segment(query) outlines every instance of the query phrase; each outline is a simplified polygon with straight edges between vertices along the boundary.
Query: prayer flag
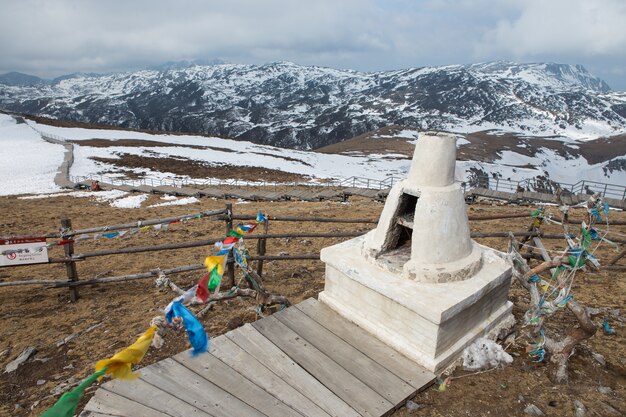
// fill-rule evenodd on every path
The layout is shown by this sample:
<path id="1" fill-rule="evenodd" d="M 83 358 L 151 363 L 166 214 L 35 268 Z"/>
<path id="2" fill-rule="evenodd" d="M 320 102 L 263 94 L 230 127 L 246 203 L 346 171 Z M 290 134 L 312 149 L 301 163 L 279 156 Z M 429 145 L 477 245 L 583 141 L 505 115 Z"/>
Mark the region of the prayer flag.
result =
<path id="1" fill-rule="evenodd" d="M 243 238 L 243 233 L 241 233 L 236 230 L 232 230 L 227 234 L 228 237 L 232 237 L 239 238 L 237 239 Z M 226 239 L 224 242 L 226 243 Z"/>
<path id="2" fill-rule="evenodd" d="M 207 351 L 208 347 L 208 336 L 202 325 L 192 313 L 179 302 L 175 302 L 170 310 L 166 315 L 166 319 L 171 324 L 174 317 L 181 317 L 183 320 L 183 325 L 187 332 L 189 340 L 193 348 L 192 354 L 194 356 Z"/>
<path id="3" fill-rule="evenodd" d="M 608 221 L 609 217 L 609 204 L 606 202 L 605 201 L 602 205 L 606 220 Z"/>
<path id="4" fill-rule="evenodd" d="M 201 299 L 204 304 L 212 292 L 214 292 L 219 285 L 221 281 L 221 277 L 218 272 L 218 267 L 216 266 L 207 274 L 199 281 L 196 291 L 196 296 Z"/>
<path id="5" fill-rule="evenodd" d="M 236 242 L 226 244 L 223 242 L 215 242 L 215 247 L 219 249 L 218 255 L 225 255 L 229 251 L 235 246 Z"/>
<path id="6" fill-rule="evenodd" d="M 166 315 L 171 309 L 173 304 L 173 303 L 177 302 L 186 303 L 190 302 L 196 294 L 197 288 L 197 284 L 186 291 L 181 295 L 170 302 L 166 307 L 164 311 Z"/>
<path id="7" fill-rule="evenodd" d="M 137 378 L 139 376 L 131 371 L 131 365 L 139 363 L 142 359 L 150 346 L 157 326 L 155 325 L 151 327 L 130 346 L 123 350 L 115 354 L 112 358 L 98 361 L 95 367 L 97 372 L 107 367 L 106 374 L 112 374 L 113 377 L 121 379 L 130 380 Z"/>
<path id="8" fill-rule="evenodd" d="M 104 369 L 94 373 L 81 382 L 82 383 L 71 391 L 63 394 L 57 402 L 40 417 L 72 417 L 75 413 L 78 403 L 84 394 L 84 390 L 108 371 L 105 367 Z"/>
<path id="9" fill-rule="evenodd" d="M 208 272 L 211 272 L 216 266 L 218 267 L 218 271 L 217 271 L 220 276 L 223 275 L 224 269 L 224 264 L 226 259 L 226 255 L 218 255 L 216 256 L 209 256 L 205 258 L 204 264 L 207 268 Z"/>
<path id="10" fill-rule="evenodd" d="M 234 231 L 236 233 L 243 237 L 244 234 L 253 232 L 255 229 L 257 225 L 255 224 L 249 224 L 241 225 L 242 224 L 238 225 Z"/>

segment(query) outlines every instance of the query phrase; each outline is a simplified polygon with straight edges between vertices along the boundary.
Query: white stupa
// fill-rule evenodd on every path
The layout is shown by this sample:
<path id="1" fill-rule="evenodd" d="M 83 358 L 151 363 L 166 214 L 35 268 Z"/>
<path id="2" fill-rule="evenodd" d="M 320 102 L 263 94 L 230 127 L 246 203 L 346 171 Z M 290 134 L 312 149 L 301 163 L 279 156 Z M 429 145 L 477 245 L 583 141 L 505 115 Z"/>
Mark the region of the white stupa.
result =
<path id="1" fill-rule="evenodd" d="M 408 178 L 394 185 L 389 194 L 376 229 L 363 236 L 322 250 L 321 257 L 326 264 L 325 289 L 318 298 L 341 314 L 433 372 L 437 372 L 459 357 L 463 349 L 475 339 L 513 324 L 512 305 L 507 299 L 512 270 L 497 252 L 471 240 L 463 193 L 459 184 L 454 182 L 456 138 L 449 134 L 424 133 L 418 139 Z"/>

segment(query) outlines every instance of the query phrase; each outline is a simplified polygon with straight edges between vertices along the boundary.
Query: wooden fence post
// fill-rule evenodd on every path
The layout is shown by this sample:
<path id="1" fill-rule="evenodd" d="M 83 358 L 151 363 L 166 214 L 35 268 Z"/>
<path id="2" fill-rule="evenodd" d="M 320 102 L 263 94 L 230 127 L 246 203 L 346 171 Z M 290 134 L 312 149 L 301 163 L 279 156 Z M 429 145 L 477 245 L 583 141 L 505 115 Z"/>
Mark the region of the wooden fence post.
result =
<path id="1" fill-rule="evenodd" d="M 235 284 L 234 264 L 234 260 L 232 250 L 228 254 L 227 269 L 226 274 L 227 278 L 224 283 L 226 288 L 228 289 L 232 288 Z M 227 202 L 226 207 L 227 212 L 226 215 L 226 234 L 228 235 L 233 229 L 233 221 L 232 204 Z"/>
<path id="2" fill-rule="evenodd" d="M 266 254 L 266 249 L 267 239 L 263 238 L 258 240 L 257 245 L 257 255 L 262 256 Z M 261 259 L 257 261 L 257 273 L 262 279 L 263 275 L 263 262 L 265 262 Z M 268 235 L 269 223 L 269 219 L 266 219 L 264 226 L 264 235 Z"/>
<path id="3" fill-rule="evenodd" d="M 69 261 L 65 263 L 67 273 L 68 281 L 73 282 L 78 281 L 78 276 L 76 268 L 76 263 L 73 261 Z M 70 298 L 71 302 L 76 302 L 79 297 L 78 288 L 75 286 L 69 286 Z M 74 253 L 73 243 L 69 243 L 64 245 L 64 253 L 67 258 L 71 258 Z M 62 232 L 71 230 L 71 220 L 68 218 L 61 218 L 61 224 Z"/>
<path id="4" fill-rule="evenodd" d="M 618 260 L 625 256 L 626 256 L 626 247 L 624 247 L 617 255 L 608 262 L 608 266 L 611 266 L 616 264 Z"/>

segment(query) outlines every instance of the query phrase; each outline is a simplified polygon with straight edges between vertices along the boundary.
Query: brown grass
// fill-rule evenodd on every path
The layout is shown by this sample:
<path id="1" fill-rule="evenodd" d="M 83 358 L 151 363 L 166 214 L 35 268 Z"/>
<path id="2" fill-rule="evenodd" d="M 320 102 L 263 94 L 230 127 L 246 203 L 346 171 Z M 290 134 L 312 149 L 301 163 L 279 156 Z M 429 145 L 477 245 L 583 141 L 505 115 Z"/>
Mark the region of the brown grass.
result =
<path id="1" fill-rule="evenodd" d="M 250 181 L 257 181 L 261 178 L 267 181 L 287 182 L 296 181 L 304 181 L 308 180 L 308 176 L 286 172 L 274 169 L 260 167 L 242 166 L 237 166 L 228 164 L 212 165 L 198 160 L 194 160 L 182 157 L 151 157 L 122 153 L 116 158 L 112 158 L 92 157 L 93 160 L 115 166 L 123 169 L 127 168 L 150 169 L 155 171 L 172 173 L 178 175 L 190 176 L 192 178 L 209 178 L 230 179 L 235 178 Z"/>
<path id="2" fill-rule="evenodd" d="M 27 346 L 36 346 L 39 351 L 35 358 L 46 362 L 31 361 L 14 374 L 0 376 L 0 416 L 38 416 L 56 400 L 46 397 L 51 389 L 71 377 L 83 378 L 92 372 L 95 361 L 109 356 L 131 343 L 174 296 L 171 291 L 158 291 L 149 279 L 127 283 L 82 287 L 78 303 L 69 303 L 68 290 L 33 287 L 0 288 L 0 352 L 9 351 L 0 358 L 3 367 Z M 413 400 L 424 407 L 415 415 L 402 408 L 394 416 L 426 415 L 433 416 L 521 416 L 527 403 L 533 402 L 549 416 L 573 416 L 573 400 L 578 399 L 598 415 L 608 415 L 606 405 L 626 411 L 625 327 L 623 322 L 611 320 L 618 335 L 607 337 L 600 332 L 577 350 L 571 361 L 571 385 L 555 387 L 548 381 L 545 365 L 532 362 L 525 352 L 523 341 L 507 348 L 515 356 L 514 364 L 506 368 L 457 380 L 443 393 L 429 388 Z M 0 197 L 0 212 L 4 213 L 0 235 L 55 231 L 62 216 L 70 216 L 75 228 L 80 228 L 185 214 L 224 207 L 224 201 L 204 199 L 194 205 L 151 208 L 146 206 L 160 201 L 158 196 L 151 196 L 143 208 L 134 210 L 114 208 L 87 198 L 60 197 L 42 200 L 20 200 L 14 197 Z M 173 251 L 93 258 L 77 264 L 80 278 L 120 275 L 201 262 L 215 248 L 207 247 Z M 234 205 L 237 214 L 254 214 L 260 209 L 272 215 L 356 218 L 377 218 L 383 205 L 366 199 L 353 199 L 347 204 L 336 202 L 274 202 Z M 266 284 L 271 291 L 288 296 L 295 303 L 318 294 L 324 286 L 324 264 L 318 261 L 292 261 L 288 262 L 267 262 L 264 269 Z M 99 240 L 80 242 L 77 251 L 178 242 L 224 236 L 224 223 L 202 219 L 171 225 L 168 231 L 142 233 L 128 240 Z M 590 306 L 623 310 L 626 300 L 625 273 L 603 272 L 580 275 L 572 291 L 579 301 Z M 234 300 L 217 306 L 202 321 L 211 338 L 224 333 L 235 325 L 256 320 L 253 301 Z M 31 279 L 65 279 L 65 266 L 57 264 L 0 269 L 0 281 Z M 322 248 L 337 243 L 339 239 L 279 239 L 268 242 L 268 255 L 284 252 L 291 254 L 316 253 Z M 370 225 L 271 222 L 270 233 L 367 230 Z M 524 230 L 530 219 L 509 219 L 471 223 L 472 230 L 483 231 Z M 167 338 L 164 349 L 149 351 L 141 365 L 153 363 L 187 348 L 185 336 Z M 533 207 L 474 204 L 467 209 L 473 214 L 531 211 Z M 525 293 L 514 283 L 510 294 L 516 318 L 520 321 L 528 305 Z M 101 327 L 58 348 L 55 343 L 66 336 L 99 322 L 104 323 Z M 188 288 L 203 274 L 199 271 L 171 277 L 180 287 Z M 573 318 L 564 310 L 550 319 L 549 330 L 574 323 Z M 491 238 L 480 242 L 500 249 L 506 249 L 506 239 Z M 592 351 L 604 355 L 608 365 L 602 368 L 592 357 Z M 598 255 L 602 261 L 615 253 L 604 246 Z M 546 241 L 548 248 L 562 247 L 563 241 Z M 610 387 L 613 393 L 603 394 L 597 391 L 598 386 Z M 558 233 L 558 226 L 545 226 L 548 233 Z M 613 217 L 626 219 L 626 213 L 610 212 Z M 255 254 L 255 241 L 249 240 L 248 247 Z M 51 250 L 51 256 L 60 256 L 59 247 Z M 613 228 L 626 234 L 626 226 Z M 455 376 L 467 374 L 457 369 Z M 525 402 L 517 401 L 522 394 Z"/>

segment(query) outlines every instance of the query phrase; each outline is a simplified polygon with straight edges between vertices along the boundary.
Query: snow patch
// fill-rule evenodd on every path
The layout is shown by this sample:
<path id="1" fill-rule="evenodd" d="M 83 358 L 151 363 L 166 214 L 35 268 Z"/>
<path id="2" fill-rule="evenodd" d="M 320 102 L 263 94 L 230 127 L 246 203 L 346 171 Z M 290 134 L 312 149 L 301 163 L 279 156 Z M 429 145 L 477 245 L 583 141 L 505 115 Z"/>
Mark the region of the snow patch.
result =
<path id="1" fill-rule="evenodd" d="M 183 205 L 193 204 L 199 202 L 199 200 L 195 197 L 189 197 L 187 198 L 178 199 L 171 201 L 169 201 L 165 203 L 160 203 L 148 206 L 149 207 L 151 208 L 168 206 Z"/>
<path id="2" fill-rule="evenodd" d="M 35 195 L 18 197 L 18 199 L 29 200 L 52 198 L 65 196 L 69 196 L 79 198 L 92 197 L 96 197 L 96 201 L 103 202 L 114 200 L 119 198 L 129 193 L 119 190 L 111 190 L 109 191 L 97 191 L 93 192 L 89 191 L 80 191 L 62 192 L 58 192 L 47 194 L 37 194 Z"/>
<path id="3" fill-rule="evenodd" d="M 0 196 L 9 195 L 49 193 L 59 191 L 59 187 L 55 185 L 54 180 L 58 168 L 63 161 L 64 149 L 61 145 L 52 144 L 44 141 L 41 136 L 26 124 L 17 124 L 11 116 L 0 114 L 0 160 Z"/>
<path id="4" fill-rule="evenodd" d="M 463 360 L 463 366 L 465 370 L 477 370 L 488 369 L 512 363 L 513 359 L 500 345 L 491 340 L 484 338 L 478 338 L 473 344 L 464 349 L 462 356 Z"/>
<path id="5" fill-rule="evenodd" d="M 139 195 L 134 195 L 119 199 L 116 200 L 110 203 L 110 207 L 121 208 L 130 208 L 128 209 L 140 208 L 142 203 L 150 197 L 146 194 L 141 194 Z"/>

